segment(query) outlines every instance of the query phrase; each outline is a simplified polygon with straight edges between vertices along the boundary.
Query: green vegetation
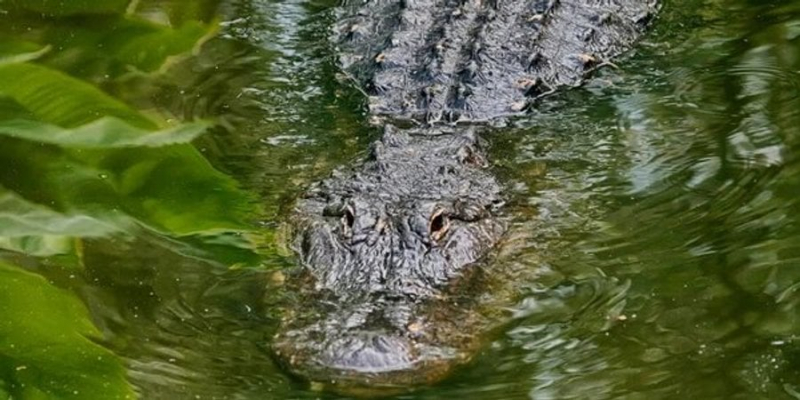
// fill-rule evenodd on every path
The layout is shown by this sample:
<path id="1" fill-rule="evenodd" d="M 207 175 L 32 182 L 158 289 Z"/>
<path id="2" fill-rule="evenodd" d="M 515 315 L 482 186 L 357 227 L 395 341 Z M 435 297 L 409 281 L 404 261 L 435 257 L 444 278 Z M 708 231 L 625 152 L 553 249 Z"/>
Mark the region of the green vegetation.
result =
<path id="1" fill-rule="evenodd" d="M 124 370 L 115 355 L 93 342 L 101 335 L 89 320 L 87 311 L 74 295 L 54 287 L 41 277 L 0 262 L 0 358 L 0 398 L 29 399 L 58 398 L 115 399 L 134 398 L 134 393 L 126 381 Z"/>
<path id="2" fill-rule="evenodd" d="M 90 320 L 86 309 L 75 295 L 14 264 L 25 258 L 28 265 L 58 257 L 60 266 L 81 269 L 84 238 L 127 237 L 139 231 L 155 232 L 190 246 L 230 247 L 245 255 L 226 256 L 226 260 L 255 259 L 254 247 L 243 234 L 252 230 L 246 219 L 254 213 L 252 200 L 233 179 L 215 169 L 190 142 L 213 127 L 213 121 L 184 121 L 148 104 L 148 87 L 176 61 L 191 55 L 216 31 L 216 23 L 205 14 L 216 5 L 214 1 L 162 3 L 158 2 L 17 0 L 2 4 L 0 31 L 0 259 L 8 260 L 0 265 L 0 399 L 79 398 L 93 399 L 134 398 L 119 359 L 94 341 L 103 338 Z"/>
<path id="3" fill-rule="evenodd" d="M 95 9 L 92 2 L 32 2 L 12 2 L 13 18 L 0 40 L 0 158 L 4 173 L 0 174 L 0 188 L 4 198 L 15 198 L 16 209 L 36 210 L 36 213 L 15 214 L 20 220 L 1 229 L 0 246 L 39 255 L 64 252 L 65 245 L 54 246 L 53 236 L 70 239 L 122 231 L 132 223 L 177 236 L 248 230 L 244 220 L 250 201 L 246 194 L 238 190 L 233 180 L 213 169 L 190 143 L 210 127 L 207 121 L 179 122 L 172 118 L 157 115 L 159 111 L 136 109 L 128 104 L 142 102 L 141 98 L 127 99 L 122 93 L 139 92 L 130 87 L 148 78 L 152 79 L 174 59 L 192 52 L 215 29 L 213 24 L 195 20 L 183 20 L 179 26 L 162 25 L 140 18 L 118 2 L 100 2 Z M 56 223 L 59 217 L 66 221 L 80 219 L 105 228 L 76 230 L 74 223 Z M 48 214 L 47 229 L 34 229 L 38 224 L 25 220 L 26 216 Z M 169 8 L 166 14 L 182 14 Z M 109 93 L 109 88 L 119 88 L 118 93 Z M 43 12 L 44 17 L 27 11 Z"/>

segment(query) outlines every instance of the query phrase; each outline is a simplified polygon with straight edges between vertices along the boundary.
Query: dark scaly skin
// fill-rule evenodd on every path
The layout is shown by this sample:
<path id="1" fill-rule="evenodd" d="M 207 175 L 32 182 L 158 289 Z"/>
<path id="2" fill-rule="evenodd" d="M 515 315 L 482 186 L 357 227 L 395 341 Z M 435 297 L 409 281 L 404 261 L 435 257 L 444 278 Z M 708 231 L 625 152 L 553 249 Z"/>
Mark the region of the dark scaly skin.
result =
<path id="1" fill-rule="evenodd" d="M 470 130 L 444 128 L 400 131 L 388 125 L 382 139 L 373 144 L 370 157 L 363 165 L 339 173 L 313 187 L 297 206 L 298 230 L 294 246 L 305 268 L 306 285 L 297 292 L 309 297 L 301 299 L 273 342 L 274 352 L 285 360 L 290 369 L 313 380 L 351 387 L 370 383 L 378 386 L 419 384 L 442 376 L 459 360 L 464 361 L 477 344 L 474 329 L 479 315 L 467 311 L 474 298 L 456 290 L 448 290 L 447 284 L 455 280 L 479 280 L 476 265 L 500 238 L 505 226 L 493 215 L 502 204 L 499 183 L 486 169 L 480 139 Z M 446 232 L 440 238 L 430 231 Z"/>
<path id="2" fill-rule="evenodd" d="M 364 163 L 335 172 L 333 176 L 313 186 L 298 203 L 293 216 L 294 246 L 303 268 L 290 281 L 297 288 L 295 301 L 271 344 L 275 355 L 296 375 L 352 393 L 383 388 L 411 387 L 438 381 L 475 354 L 490 324 L 479 312 L 484 276 L 492 274 L 490 255 L 504 234 L 501 186 L 487 168 L 484 147 L 472 123 L 524 112 L 531 101 L 564 86 L 578 86 L 589 72 L 630 47 L 640 35 L 658 7 L 651 0 L 348 0 L 338 9 L 339 19 L 333 38 L 343 71 L 360 85 L 369 96 L 370 112 L 397 120 L 417 121 L 419 127 L 402 130 L 389 124 Z"/>
<path id="3" fill-rule="evenodd" d="M 347 0 L 339 10 L 339 22 L 335 28 L 335 42 L 343 70 L 354 78 L 370 96 L 370 112 L 408 118 L 423 118 L 429 121 L 482 121 L 521 112 L 531 99 L 551 92 L 560 86 L 579 86 L 588 72 L 628 49 L 639 36 L 656 11 L 656 3 L 651 0 L 437 0 L 376 1 Z"/>

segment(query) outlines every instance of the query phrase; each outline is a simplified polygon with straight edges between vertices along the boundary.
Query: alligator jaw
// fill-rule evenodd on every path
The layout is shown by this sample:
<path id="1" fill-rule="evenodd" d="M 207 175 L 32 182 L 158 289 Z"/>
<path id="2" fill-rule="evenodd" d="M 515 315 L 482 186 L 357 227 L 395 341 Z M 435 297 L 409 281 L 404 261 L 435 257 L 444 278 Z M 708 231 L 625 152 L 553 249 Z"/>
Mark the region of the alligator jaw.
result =
<path id="1" fill-rule="evenodd" d="M 312 341 L 306 340 L 311 332 L 289 331 L 278 335 L 273 342 L 273 351 L 289 371 L 305 380 L 339 392 L 351 394 L 368 389 L 373 394 L 380 392 L 392 393 L 434 383 L 446 377 L 457 366 L 467 362 L 472 353 L 466 349 L 439 347 L 426 343 L 427 339 L 409 336 L 409 332 L 366 331 L 347 331 L 341 335 L 337 334 L 328 340 Z"/>
<path id="2" fill-rule="evenodd" d="M 465 298 L 466 293 L 443 293 L 436 298 L 414 304 L 405 300 L 397 301 L 374 300 L 357 305 L 345 303 L 335 310 L 313 311 L 305 315 L 296 314 L 288 317 L 281 331 L 273 338 L 272 349 L 275 356 L 292 374 L 318 387 L 348 395 L 373 397 L 394 394 L 435 383 L 449 376 L 453 370 L 469 361 L 485 339 L 486 327 L 490 323 L 478 313 L 479 304 L 472 298 Z M 481 268 L 476 265 L 474 270 L 458 279 L 471 281 L 454 284 L 462 286 L 463 292 L 481 284 Z M 396 321 L 404 321 L 405 325 L 397 326 Z"/>

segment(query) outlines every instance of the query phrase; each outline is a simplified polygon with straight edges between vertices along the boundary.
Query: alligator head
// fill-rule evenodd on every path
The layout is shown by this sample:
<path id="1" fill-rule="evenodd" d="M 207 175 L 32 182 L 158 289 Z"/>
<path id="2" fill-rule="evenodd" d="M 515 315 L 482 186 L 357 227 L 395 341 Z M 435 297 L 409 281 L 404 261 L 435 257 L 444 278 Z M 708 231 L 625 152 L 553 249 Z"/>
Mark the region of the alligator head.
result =
<path id="1" fill-rule="evenodd" d="M 487 172 L 480 142 L 472 131 L 443 132 L 442 128 L 428 129 L 423 133 L 401 131 L 389 125 L 380 141 L 374 143 L 368 161 L 355 169 L 335 172 L 331 178 L 316 185 L 299 203 L 295 212 L 297 232 L 294 247 L 302 264 L 302 281 L 297 300 L 273 341 L 273 350 L 291 371 L 312 381 L 344 387 L 368 386 L 377 387 L 414 385 L 438 380 L 454 367 L 466 361 L 475 350 L 481 319 L 474 309 L 478 298 L 470 287 L 480 280 L 481 264 L 503 234 L 504 228 L 496 213 L 502 204 L 499 186 L 493 176 Z"/>

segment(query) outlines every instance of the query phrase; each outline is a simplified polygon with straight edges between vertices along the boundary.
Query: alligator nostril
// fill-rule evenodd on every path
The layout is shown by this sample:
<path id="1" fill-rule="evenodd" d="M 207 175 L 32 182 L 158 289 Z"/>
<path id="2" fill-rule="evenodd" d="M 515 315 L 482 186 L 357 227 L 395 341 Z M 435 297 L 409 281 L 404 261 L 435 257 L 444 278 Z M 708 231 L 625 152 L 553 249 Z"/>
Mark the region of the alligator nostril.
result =
<path id="1" fill-rule="evenodd" d="M 342 222 L 344 229 L 345 234 L 348 235 L 352 234 L 353 227 L 355 222 L 355 212 L 352 206 L 348 205 L 345 209 L 342 218 Z"/>

